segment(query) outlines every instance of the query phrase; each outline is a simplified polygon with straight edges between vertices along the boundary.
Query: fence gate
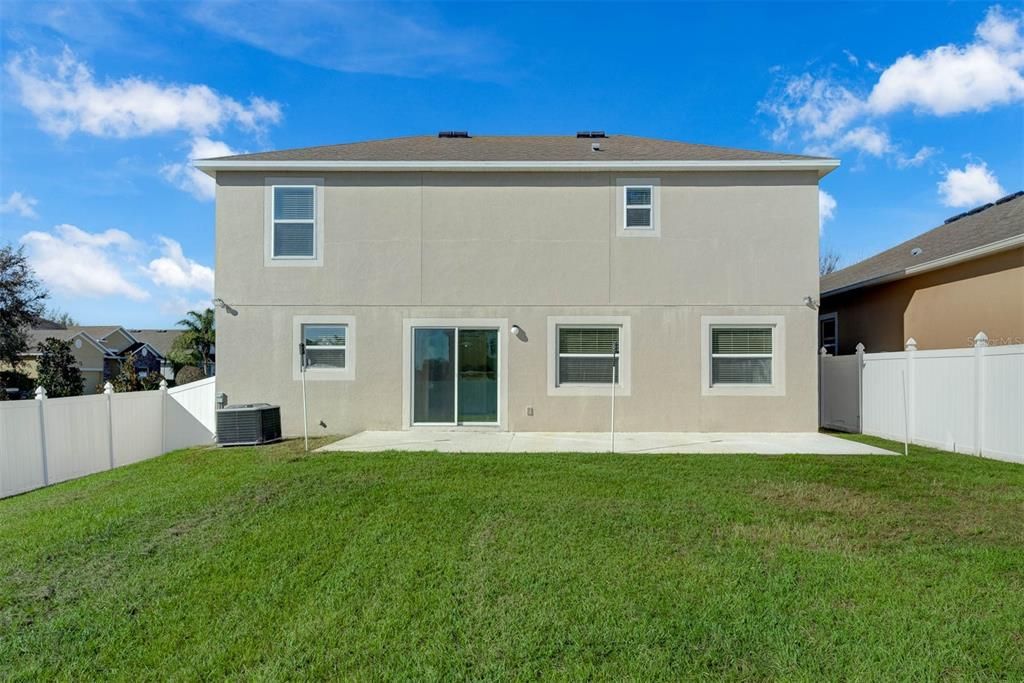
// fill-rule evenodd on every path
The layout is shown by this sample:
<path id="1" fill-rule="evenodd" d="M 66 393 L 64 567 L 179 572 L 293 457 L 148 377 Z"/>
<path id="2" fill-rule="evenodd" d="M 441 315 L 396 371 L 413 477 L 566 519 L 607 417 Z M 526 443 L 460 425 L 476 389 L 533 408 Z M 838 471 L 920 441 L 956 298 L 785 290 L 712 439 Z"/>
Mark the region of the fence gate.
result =
<path id="1" fill-rule="evenodd" d="M 860 369 L 861 355 L 839 356 L 819 355 L 819 424 L 823 428 L 854 433 L 861 432 L 861 394 L 862 390 Z"/>

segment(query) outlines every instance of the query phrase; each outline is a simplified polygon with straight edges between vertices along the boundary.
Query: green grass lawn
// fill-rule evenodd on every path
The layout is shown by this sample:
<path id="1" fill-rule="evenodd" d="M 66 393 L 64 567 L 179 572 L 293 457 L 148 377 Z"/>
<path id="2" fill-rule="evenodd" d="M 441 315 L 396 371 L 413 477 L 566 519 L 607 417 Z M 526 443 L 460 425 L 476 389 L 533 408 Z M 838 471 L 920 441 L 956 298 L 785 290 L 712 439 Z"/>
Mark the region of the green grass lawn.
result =
<path id="1" fill-rule="evenodd" d="M 332 678 L 385 679 L 601 678 L 606 679 L 1024 679 L 1024 467 L 914 447 L 907 456 L 851 456 L 302 454 L 301 441 L 260 448 L 184 450 L 132 466 L 0 501 L 0 679 Z"/>

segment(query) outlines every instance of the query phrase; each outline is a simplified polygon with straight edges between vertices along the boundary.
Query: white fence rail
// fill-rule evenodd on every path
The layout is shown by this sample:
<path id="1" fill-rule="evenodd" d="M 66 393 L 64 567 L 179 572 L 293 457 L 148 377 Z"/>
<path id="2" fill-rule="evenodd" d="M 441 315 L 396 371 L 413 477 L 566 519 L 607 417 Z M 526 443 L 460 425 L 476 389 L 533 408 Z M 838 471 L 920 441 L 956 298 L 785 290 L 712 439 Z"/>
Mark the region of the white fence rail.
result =
<path id="1" fill-rule="evenodd" d="M 50 399 L 39 389 L 36 400 L 0 402 L 0 497 L 13 495 L 52 484 L 154 457 L 168 451 L 189 446 L 213 443 L 215 438 L 215 378 L 209 378 L 182 387 L 116 394 L 111 391 L 98 395 Z"/>
<path id="2" fill-rule="evenodd" d="M 858 344 L 858 355 L 833 357 L 823 354 L 820 359 L 820 422 L 823 427 L 863 433 L 953 451 L 1024 463 L 1024 345 L 989 347 L 984 333 L 978 333 L 973 348 L 918 351 L 914 339 L 908 340 L 905 351 L 869 354 Z"/>

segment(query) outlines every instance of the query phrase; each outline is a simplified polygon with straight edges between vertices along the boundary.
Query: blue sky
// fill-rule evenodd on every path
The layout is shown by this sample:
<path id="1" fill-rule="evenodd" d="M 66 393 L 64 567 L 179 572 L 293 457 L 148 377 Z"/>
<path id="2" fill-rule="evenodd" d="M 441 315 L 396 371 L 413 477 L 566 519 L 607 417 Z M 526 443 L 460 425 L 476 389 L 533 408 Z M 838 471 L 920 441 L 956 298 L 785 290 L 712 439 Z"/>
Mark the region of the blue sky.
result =
<path id="1" fill-rule="evenodd" d="M 844 165 L 822 181 L 822 243 L 851 263 L 941 223 L 946 217 L 1024 187 L 1024 30 L 1019 6 L 984 3 L 518 4 L 332 4 L 315 2 L 119 3 L 17 3 L 2 4 L 2 103 L 0 107 L 0 241 L 24 244 L 59 308 L 88 324 L 167 326 L 212 296 L 214 211 L 208 182 L 187 167 L 189 157 L 463 129 L 482 134 L 567 134 L 592 129 L 738 147 L 836 155 Z"/>

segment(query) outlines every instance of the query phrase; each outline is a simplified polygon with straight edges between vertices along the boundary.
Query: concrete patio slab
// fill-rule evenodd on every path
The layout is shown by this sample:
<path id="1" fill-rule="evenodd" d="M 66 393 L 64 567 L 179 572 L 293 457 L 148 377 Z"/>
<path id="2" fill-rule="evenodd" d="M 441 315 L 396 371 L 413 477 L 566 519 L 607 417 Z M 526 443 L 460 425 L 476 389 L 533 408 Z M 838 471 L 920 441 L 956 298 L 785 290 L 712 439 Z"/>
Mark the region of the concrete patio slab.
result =
<path id="1" fill-rule="evenodd" d="M 612 445 L 609 433 L 535 432 L 511 432 L 471 430 L 416 429 L 404 431 L 365 431 L 323 447 L 319 451 L 421 451 L 493 453 L 611 452 Z M 894 455 L 890 451 L 819 433 L 672 433 L 646 432 L 615 434 L 614 452 L 635 454 L 662 453 L 668 454 L 699 453 L 799 454 L 861 455 L 868 454 Z"/>

